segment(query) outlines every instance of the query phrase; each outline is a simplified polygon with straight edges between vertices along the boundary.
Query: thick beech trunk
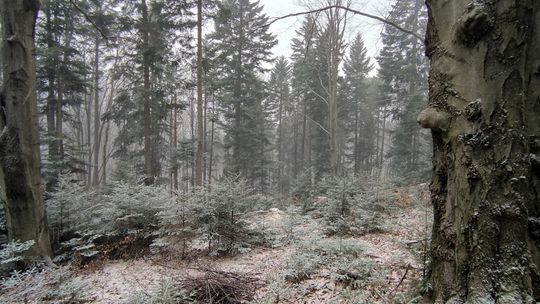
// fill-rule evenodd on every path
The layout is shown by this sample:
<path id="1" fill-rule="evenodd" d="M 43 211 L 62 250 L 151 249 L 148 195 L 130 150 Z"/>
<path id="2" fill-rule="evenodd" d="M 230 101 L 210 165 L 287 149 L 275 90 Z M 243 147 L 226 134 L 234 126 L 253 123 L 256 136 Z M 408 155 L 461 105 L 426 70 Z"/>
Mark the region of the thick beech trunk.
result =
<path id="1" fill-rule="evenodd" d="M 34 29 L 39 5 L 38 1 L 22 0 L 0 0 L 0 9 L 3 35 L 2 40 L 2 55 L 4 87 L 0 101 L 0 165 L 0 198 L 6 202 L 7 227 L 10 240 L 34 240 L 35 244 L 30 251 L 30 255 L 41 255 L 48 256 L 52 255 L 42 193 L 40 171 L 40 148 L 38 136 L 38 119 L 36 89 L 36 73 L 34 53 Z"/>
<path id="2" fill-rule="evenodd" d="M 432 290 L 430 303 L 533 303 L 540 300 L 540 54 L 540 0 L 487 0 L 481 1 L 459 0 L 428 0 L 430 19 L 426 41 L 427 53 L 431 60 L 430 89 L 430 105 L 418 116 L 419 123 L 424 127 L 431 128 L 434 140 L 433 177 L 431 186 L 434 215 L 431 280 Z"/>

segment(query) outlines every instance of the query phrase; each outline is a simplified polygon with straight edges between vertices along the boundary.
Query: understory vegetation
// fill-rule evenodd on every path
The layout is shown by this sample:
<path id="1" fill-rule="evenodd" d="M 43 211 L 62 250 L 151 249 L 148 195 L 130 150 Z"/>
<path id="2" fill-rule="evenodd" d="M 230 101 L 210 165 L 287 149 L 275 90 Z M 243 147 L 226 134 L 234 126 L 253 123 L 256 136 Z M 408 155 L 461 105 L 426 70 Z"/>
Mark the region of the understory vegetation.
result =
<path id="1" fill-rule="evenodd" d="M 279 267 L 270 272 L 260 273 L 215 268 L 208 266 L 186 266 L 193 271 L 162 280 L 156 288 L 139 292 L 123 302 L 130 303 L 243 303 L 250 300 L 259 303 L 292 302 L 308 293 L 304 283 L 322 276 L 341 290 L 337 297 L 352 304 L 374 296 L 364 290 L 369 286 L 384 285 L 383 267 L 366 257 L 366 248 L 358 239 L 365 235 L 391 232 L 395 227 L 388 226 L 388 217 L 404 208 L 419 204 L 422 190 L 407 196 L 382 187 L 374 187 L 372 181 L 350 177 L 326 177 L 311 189 L 306 189 L 302 199 L 293 199 L 286 204 L 256 193 L 245 180 L 236 178 L 224 179 L 203 190 L 197 189 L 190 193 L 172 195 L 161 187 L 117 182 L 99 191 L 87 191 L 70 176 L 61 176 L 58 188 L 46 201 L 51 231 L 54 237 L 55 267 L 46 266 L 43 262 L 25 260 L 24 253 L 32 243 L 11 242 L 3 246 L 0 255 L 4 277 L 1 282 L 2 296 L 11 303 L 39 301 L 46 303 L 86 303 L 95 297 L 84 276 L 118 260 L 151 259 L 189 261 L 194 259 L 221 260 L 253 253 L 287 249 Z M 413 197 L 417 202 L 408 202 Z"/>

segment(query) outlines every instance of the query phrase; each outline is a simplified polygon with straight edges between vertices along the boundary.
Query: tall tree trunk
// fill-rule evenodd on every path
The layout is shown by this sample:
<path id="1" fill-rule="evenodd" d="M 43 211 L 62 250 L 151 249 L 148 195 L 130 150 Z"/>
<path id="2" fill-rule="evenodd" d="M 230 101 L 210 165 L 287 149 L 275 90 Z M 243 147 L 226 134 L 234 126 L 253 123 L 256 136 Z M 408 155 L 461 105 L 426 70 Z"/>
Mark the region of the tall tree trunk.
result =
<path id="1" fill-rule="evenodd" d="M 82 119 L 81 104 L 77 104 L 75 107 L 76 127 L 76 132 L 77 150 L 82 152 L 83 150 L 84 152 L 84 132 Z M 77 174 L 86 184 L 86 173 L 84 172 L 80 172 Z M 86 98 L 83 98 L 83 103 L 85 99 Z"/>
<path id="2" fill-rule="evenodd" d="M 171 196 L 174 192 L 174 183 L 173 178 L 175 167 L 176 158 L 175 155 L 176 151 L 173 145 L 174 129 L 176 127 L 174 124 L 174 113 L 175 109 L 174 96 L 171 105 L 172 105 L 169 116 L 169 144 L 170 142 L 169 149 L 169 182 L 170 192 Z"/>
<path id="3" fill-rule="evenodd" d="M 204 111 L 203 124 L 204 128 L 203 133 L 203 149 L 204 153 L 203 154 L 203 181 L 207 181 L 208 180 L 207 171 L 207 144 L 208 146 L 207 140 L 208 116 L 208 97 L 206 88 L 206 84 L 202 84 L 204 85 L 203 89 L 204 95 Z"/>
<path id="4" fill-rule="evenodd" d="M 110 128 L 110 121 L 106 121 L 105 132 L 105 136 L 103 141 L 102 150 L 102 167 L 101 178 L 99 184 L 106 185 L 107 181 L 107 167 L 109 159 L 108 144 L 109 140 Z"/>
<path id="5" fill-rule="evenodd" d="M 376 112 L 376 128 L 375 132 L 376 132 L 375 144 L 374 159 L 373 163 L 375 168 L 372 170 L 376 171 L 372 174 L 377 176 L 378 172 L 378 167 L 380 151 L 380 146 L 381 136 L 380 138 L 381 115 L 382 110 L 379 108 Z"/>
<path id="6" fill-rule="evenodd" d="M 102 150 L 102 164 L 101 169 L 102 167 L 101 178 L 98 184 L 106 185 L 107 179 L 107 167 L 110 156 L 108 150 L 108 146 L 110 131 L 110 127 L 111 123 L 109 119 L 105 124 L 105 131 L 104 129 L 105 136 L 103 141 Z M 115 92 L 115 72 L 116 62 L 112 69 L 112 72 L 110 78 L 110 95 L 109 95 L 105 112 L 108 112 L 112 106 L 114 100 Z M 100 135 L 99 142 L 102 135 L 103 126 L 101 126 L 100 131 Z"/>
<path id="7" fill-rule="evenodd" d="M 91 125 L 92 119 L 92 104 L 93 102 L 91 94 L 85 93 L 85 99 L 84 106 L 85 104 L 86 124 L 86 142 L 85 144 L 87 148 L 86 150 L 88 154 L 86 169 L 86 184 L 87 188 L 91 187 L 92 181 L 92 171 L 93 173 L 92 166 L 93 153 L 92 146 L 92 123 Z M 85 81 L 89 81 L 86 76 L 85 74 Z"/>
<path id="8" fill-rule="evenodd" d="M 208 184 L 210 185 L 212 181 L 213 165 L 214 144 L 215 123 L 216 116 L 215 109 L 215 101 L 213 91 L 212 94 L 212 109 L 211 128 L 210 143 L 209 154 L 209 158 L 208 179 Z"/>
<path id="9" fill-rule="evenodd" d="M 355 103 L 355 114 L 354 145 L 354 176 L 358 176 L 360 169 L 360 160 L 359 153 L 360 155 L 359 138 L 359 103 L 360 103 L 358 98 L 356 98 Z"/>
<path id="10" fill-rule="evenodd" d="M 34 53 L 34 44 L 35 24 L 39 7 L 38 1 L 22 0 L 1 0 L 0 5 L 0 13 L 2 25 L 2 59 L 4 86 L 0 100 L 0 104 L 3 110 L 0 114 L 0 196 L 5 202 L 7 220 L 8 236 L 10 240 L 34 240 L 35 244 L 31 249 L 30 255 L 38 255 L 51 256 L 52 254 L 41 186 L 40 165 L 40 149 L 38 133 L 38 118 L 36 88 L 36 71 Z"/>
<path id="11" fill-rule="evenodd" d="M 56 117 L 55 124 L 56 122 L 55 133 L 55 140 L 56 144 L 55 144 L 57 156 L 58 165 L 62 167 L 62 162 L 64 157 L 63 140 L 63 97 L 64 93 L 63 91 L 64 87 L 63 81 L 63 77 L 59 75 L 57 70 L 58 79 L 57 77 L 57 96 L 56 109 L 55 107 L 56 113 Z"/>
<path id="12" fill-rule="evenodd" d="M 56 145 L 59 164 L 61 166 L 59 172 L 64 166 L 64 141 L 63 124 L 64 120 L 63 117 L 64 95 L 64 78 L 59 69 L 56 73 L 57 77 L 57 93 L 56 116 L 56 132 L 55 139 L 57 143 Z M 64 48 L 70 49 L 73 36 L 73 32 L 68 30 L 65 34 Z M 68 59 L 68 53 L 64 50 L 62 61 L 67 63 Z M 60 68 L 60 65 L 57 65 L 57 68 Z M 56 175 L 55 179 L 58 177 Z"/>
<path id="13" fill-rule="evenodd" d="M 298 175 L 299 168 L 298 163 L 298 152 L 299 130 L 299 126 L 298 109 L 299 108 L 295 107 L 294 112 L 294 116 L 292 121 L 293 123 L 293 149 L 292 157 L 293 155 L 292 164 L 292 180 L 296 180 Z"/>
<path id="14" fill-rule="evenodd" d="M 422 127 L 431 128 L 434 141 L 433 178 L 431 186 L 434 215 L 432 250 L 431 284 L 433 288 L 430 301 L 438 303 L 531 303 L 540 301 L 540 84 L 539 72 L 540 54 L 540 1 L 487 0 L 483 1 L 455 0 L 451 2 L 429 0 L 430 18 L 426 40 L 428 56 L 431 60 L 430 89 L 430 105 L 417 118 Z"/>
<path id="15" fill-rule="evenodd" d="M 178 140 L 178 136 L 177 132 L 178 126 L 178 109 L 176 95 L 172 98 L 174 98 L 173 122 L 172 139 L 172 145 L 173 153 L 176 155 L 178 152 L 177 146 Z M 173 168 L 172 176 L 173 182 L 172 184 L 174 192 L 178 190 L 178 169 L 179 165 L 177 156 L 176 158 L 175 156 L 175 162 Z"/>
<path id="16" fill-rule="evenodd" d="M 283 102 L 284 97 L 281 92 L 279 97 L 278 116 L 278 138 L 277 142 L 278 148 L 278 168 L 277 177 L 279 194 L 279 198 L 281 201 L 283 194 L 284 190 L 283 183 L 282 178 L 283 180 L 283 165 L 284 161 L 283 142 Z"/>
<path id="17" fill-rule="evenodd" d="M 314 151 L 313 146 L 312 140 L 313 136 L 306 136 L 306 140 L 307 154 L 306 156 L 307 160 L 307 166 L 308 172 L 307 172 L 310 179 L 312 186 L 315 182 L 315 170 L 313 170 L 312 158 L 312 152 Z M 307 125 L 307 134 L 313 134 L 312 122 L 308 120 Z"/>
<path id="18" fill-rule="evenodd" d="M 243 122 L 243 115 L 242 106 L 245 104 L 242 101 L 242 73 L 244 50 L 244 30 L 244 14 L 241 12 L 239 23 L 240 32 L 239 35 L 239 40 L 236 52 L 235 79 L 233 86 L 233 98 L 237 100 L 234 104 L 234 130 L 232 133 L 232 168 L 231 173 L 240 176 L 240 174 L 248 174 L 242 169 L 250 167 L 244 165 L 244 162 L 249 161 L 256 161 L 254 160 L 250 160 L 242 159 L 241 155 L 242 147 L 242 137 L 240 133 L 245 122 Z"/>
<path id="19" fill-rule="evenodd" d="M 202 55 L 202 0 L 197 0 L 197 148 L 196 163 L 195 184 L 198 186 L 202 186 L 203 180 L 203 166 L 204 144 L 203 99 L 203 78 Z"/>
<path id="20" fill-rule="evenodd" d="M 194 101 L 193 91 L 191 91 L 189 101 L 190 99 L 190 132 L 191 138 L 190 136 L 191 144 L 191 152 L 189 155 L 189 161 L 191 172 L 191 174 L 190 183 L 192 187 L 195 186 L 195 158 L 193 154 L 195 150 L 195 142 L 194 144 L 195 136 L 195 128 L 194 130 L 195 124 L 195 114 L 194 105 L 195 99 Z"/>
<path id="21" fill-rule="evenodd" d="M 162 134 L 164 131 L 156 120 L 158 115 L 160 106 L 157 100 L 154 100 L 154 93 L 151 93 L 150 115 L 151 119 L 150 121 L 151 139 L 151 154 L 152 156 L 151 161 L 152 165 L 151 167 L 153 179 L 153 183 L 160 179 L 161 173 L 161 154 L 160 150 L 162 146 L 161 143 Z M 155 87 L 160 87 L 162 79 L 158 77 L 158 72 L 151 73 L 150 84 L 151 88 Z"/>
<path id="22" fill-rule="evenodd" d="M 417 156 L 422 148 L 422 144 L 419 142 L 417 142 L 417 135 L 420 134 L 420 130 L 413 130 L 411 135 L 410 150 L 410 157 L 408 166 L 410 170 L 417 171 L 418 169 Z M 410 81 L 409 85 L 408 94 L 411 98 L 409 100 L 410 104 L 418 101 L 413 100 L 419 98 L 419 91 L 420 83 L 417 81 Z M 416 0 L 415 5 L 415 12 L 414 19 L 417 20 L 421 16 L 425 0 Z M 420 47 L 420 41 L 413 39 L 411 50 L 412 54 L 418 54 Z M 419 32 L 419 23 L 415 20 L 412 24 L 411 30 L 416 33 Z M 406 119 L 412 119 L 411 117 Z"/>
<path id="23" fill-rule="evenodd" d="M 154 182 L 153 156 L 152 141 L 151 114 L 150 93 L 150 54 L 146 50 L 150 47 L 149 42 L 149 33 L 148 28 L 149 24 L 148 9 L 146 0 L 141 0 L 141 5 L 142 21 L 143 25 L 140 29 L 144 48 L 142 56 L 143 58 L 142 66 L 143 70 L 143 126 L 144 148 L 144 172 L 146 176 L 145 181 L 148 185 Z"/>
<path id="24" fill-rule="evenodd" d="M 55 92 L 56 74 L 56 68 L 49 67 L 47 75 L 47 79 L 48 91 L 46 112 L 47 122 L 48 150 L 48 159 L 53 163 L 57 161 L 57 152 L 55 136 L 56 136 L 56 125 L 55 121 L 56 113 L 56 107 L 57 101 Z M 55 47 L 55 43 L 53 35 L 54 32 L 52 26 L 52 12 L 51 3 L 48 3 L 44 9 L 45 17 L 46 19 L 45 24 L 46 34 L 47 48 L 52 49 Z M 46 185 L 48 190 L 52 190 L 55 184 L 54 179 Z M 54 64 L 58 64 L 58 60 L 54 60 Z"/>
<path id="25" fill-rule="evenodd" d="M 382 110 L 382 120 L 380 130 L 380 141 L 379 158 L 377 161 L 378 170 L 377 177 L 381 177 L 383 172 L 384 166 L 384 156 L 385 146 L 386 128 L 387 112 L 387 108 L 385 105 Z"/>
<path id="26" fill-rule="evenodd" d="M 170 114 L 170 135 L 169 139 L 170 147 L 170 184 L 171 194 L 176 193 L 178 189 L 178 169 L 179 167 L 177 153 L 178 153 L 177 144 L 177 113 L 178 109 L 176 93 L 172 95 L 172 106 Z"/>
<path id="27" fill-rule="evenodd" d="M 260 156 L 260 178 L 261 194 L 265 195 L 265 172 L 264 167 L 265 169 L 264 160 L 265 159 L 264 154 L 265 146 L 264 141 L 261 141 Z"/>
<path id="28" fill-rule="evenodd" d="M 299 161 L 302 172 L 302 174 L 305 169 L 306 149 L 307 146 L 307 149 L 311 149 L 310 145 L 307 145 L 307 136 L 306 136 L 308 131 L 307 120 L 308 111 L 307 108 L 307 104 L 306 100 L 303 100 L 302 113 L 302 131 L 301 144 L 300 159 Z"/>
<path id="29" fill-rule="evenodd" d="M 329 114 L 328 118 L 330 137 L 330 159 L 331 171 L 334 175 L 338 174 L 339 166 L 339 160 L 338 125 L 338 99 L 338 82 L 339 66 L 342 59 L 344 45 L 345 47 L 344 35 L 347 19 L 347 11 L 342 16 L 341 9 L 327 9 L 326 14 L 328 21 L 328 51 L 327 55 L 328 77 L 328 82 L 326 90 L 328 93 L 328 100 Z M 342 0 L 326 0 L 328 5 L 343 5 Z M 345 6 L 349 6 L 351 4 L 346 2 Z"/>
<path id="30" fill-rule="evenodd" d="M 94 109 L 93 124 L 94 128 L 93 131 L 94 135 L 93 146 L 93 174 L 92 186 L 99 186 L 99 152 L 101 143 L 100 142 L 100 125 L 101 119 L 99 93 L 99 79 L 100 81 L 99 72 L 99 53 L 100 41 L 99 37 L 95 37 L 94 54 L 94 81 L 93 85 Z"/>

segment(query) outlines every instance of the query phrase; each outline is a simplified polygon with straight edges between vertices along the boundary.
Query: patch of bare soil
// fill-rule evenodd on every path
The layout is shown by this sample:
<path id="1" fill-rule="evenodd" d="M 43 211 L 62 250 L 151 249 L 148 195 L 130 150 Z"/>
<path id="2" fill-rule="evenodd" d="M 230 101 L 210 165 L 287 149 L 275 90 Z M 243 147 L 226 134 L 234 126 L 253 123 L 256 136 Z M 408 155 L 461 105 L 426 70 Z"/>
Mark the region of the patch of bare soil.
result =
<path id="1" fill-rule="evenodd" d="M 392 190 L 385 200 L 388 205 L 387 215 L 383 220 L 383 231 L 356 237 L 347 237 L 346 240 L 362 247 L 363 251 L 354 258 L 369 264 L 371 273 L 357 285 L 348 285 L 336 280 L 336 267 L 322 265 L 307 277 L 299 282 L 293 283 L 283 278 L 283 273 L 287 271 L 287 259 L 298 250 L 297 244 L 303 239 L 322 234 L 321 220 L 305 216 L 293 223 L 285 212 L 274 208 L 267 211 L 252 214 L 253 222 L 268 227 L 273 227 L 277 234 L 278 238 L 285 239 L 292 234 L 296 237 L 282 242 L 274 248 L 259 248 L 231 257 L 218 258 L 203 256 L 186 261 L 179 261 L 173 256 L 162 257 L 153 255 L 143 259 L 127 261 L 110 261 L 103 268 L 83 276 L 93 287 L 94 303 L 123 303 L 136 293 L 149 294 L 155 291 L 163 280 L 181 278 L 199 266 L 253 275 L 266 282 L 266 286 L 259 288 L 256 302 L 263 303 L 396 303 L 405 302 L 411 298 L 410 291 L 421 282 L 424 269 L 424 257 L 422 252 L 429 237 L 431 214 L 431 209 L 428 201 L 426 184 L 413 187 Z"/>

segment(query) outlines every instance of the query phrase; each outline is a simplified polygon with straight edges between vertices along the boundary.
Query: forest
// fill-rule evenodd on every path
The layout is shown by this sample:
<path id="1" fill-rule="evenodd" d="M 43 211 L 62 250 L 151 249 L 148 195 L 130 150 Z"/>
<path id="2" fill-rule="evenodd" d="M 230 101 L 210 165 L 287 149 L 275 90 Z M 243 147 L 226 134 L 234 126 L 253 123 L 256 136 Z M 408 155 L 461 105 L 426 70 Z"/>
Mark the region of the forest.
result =
<path id="1" fill-rule="evenodd" d="M 533 0 L 390 0 L 386 1 L 318 0 L 0 0 L 0 303 L 449 303 L 540 303 L 540 52 L 540 2 Z M 294 11 L 276 13 L 275 6 L 292 7 Z M 275 26 L 293 22 L 284 32 Z M 383 8 L 374 13 L 371 8 L 378 2 Z"/>

